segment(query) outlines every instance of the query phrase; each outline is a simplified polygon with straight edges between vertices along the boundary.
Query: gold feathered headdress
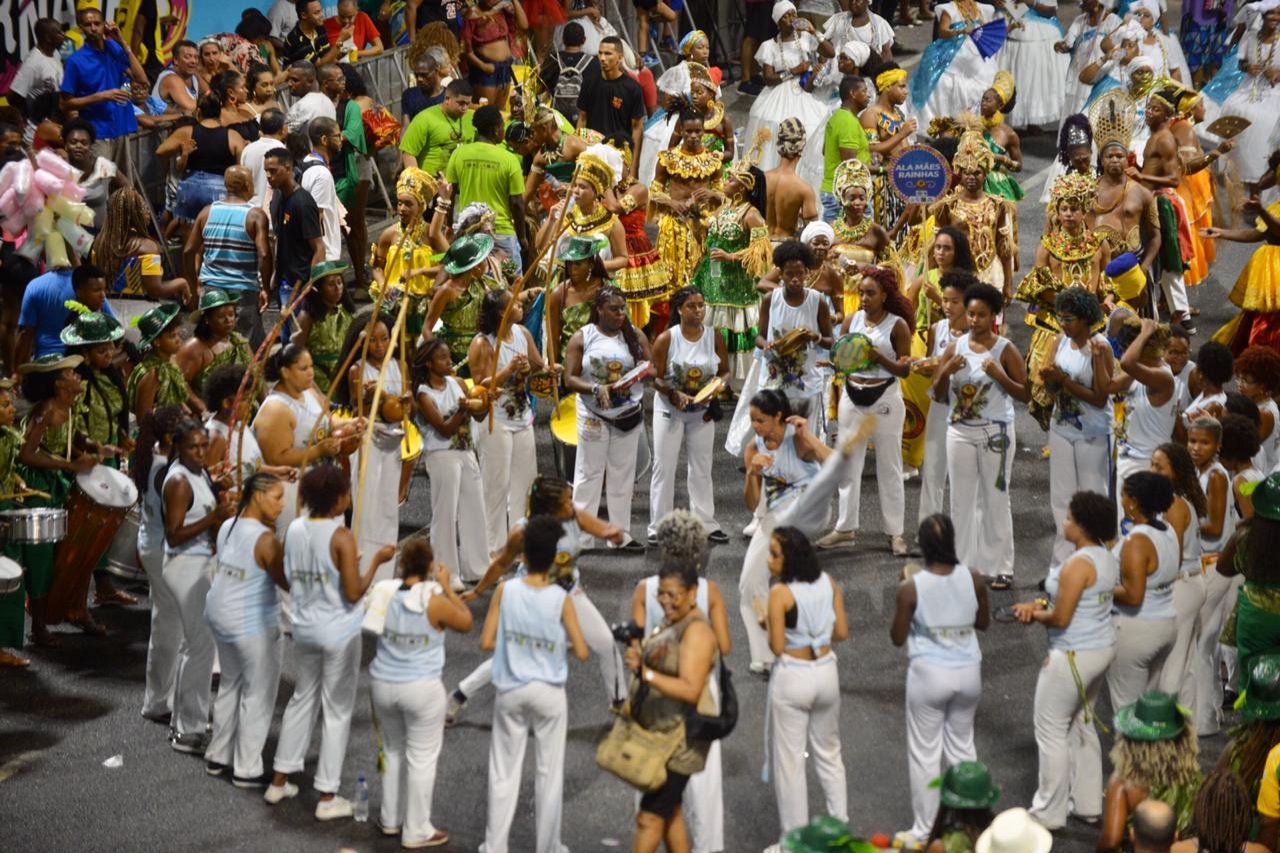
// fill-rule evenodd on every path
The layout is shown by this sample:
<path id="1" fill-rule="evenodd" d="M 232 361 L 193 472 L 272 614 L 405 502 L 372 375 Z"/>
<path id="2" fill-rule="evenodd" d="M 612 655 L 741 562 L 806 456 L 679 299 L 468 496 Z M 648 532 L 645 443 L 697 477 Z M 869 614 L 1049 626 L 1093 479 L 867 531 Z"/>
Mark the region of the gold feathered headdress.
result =
<path id="1" fill-rule="evenodd" d="M 1051 189 L 1051 200 L 1055 207 L 1064 203 L 1081 210 L 1091 210 L 1095 204 L 1097 191 L 1097 180 L 1091 175 L 1074 172 L 1069 172 L 1056 179 Z"/>
<path id="2" fill-rule="evenodd" d="M 1136 112 L 1136 105 L 1133 98 L 1126 92 L 1119 89 L 1114 89 L 1105 93 L 1090 107 L 1088 115 L 1094 134 L 1094 142 L 1099 153 L 1112 145 L 1118 145 L 1128 150 L 1133 135 Z"/>
<path id="3" fill-rule="evenodd" d="M 985 172 L 990 172 L 994 166 L 994 155 L 987 143 L 981 128 L 981 120 L 971 113 L 965 113 L 958 118 L 958 122 L 964 129 L 959 138 L 956 152 L 952 159 L 953 166 L 957 171 L 979 169 Z"/>
<path id="4" fill-rule="evenodd" d="M 771 132 L 766 126 L 757 129 L 747 153 L 735 160 L 726 173 L 726 180 L 736 180 L 749 190 L 754 189 L 756 180 L 755 174 L 751 170 L 760 160 L 764 145 L 771 137 Z"/>
<path id="5" fill-rule="evenodd" d="M 832 183 L 833 193 L 841 203 L 845 203 L 846 193 L 854 189 L 862 189 L 865 198 L 869 200 L 872 195 L 872 177 L 867 167 L 862 161 L 855 157 L 841 162 L 834 171 Z"/>
<path id="6" fill-rule="evenodd" d="M 437 192 L 437 185 L 435 179 L 426 170 L 416 168 L 407 168 L 402 171 L 396 185 L 396 194 L 406 193 L 412 195 L 424 208 Z"/>
<path id="7" fill-rule="evenodd" d="M 1002 108 L 1008 104 L 1013 97 L 1016 91 L 1015 80 L 1011 72 L 1002 69 L 996 72 L 990 88 L 997 94 L 1001 101 Z"/>
<path id="8" fill-rule="evenodd" d="M 624 172 L 622 156 L 618 150 L 607 144 L 599 143 L 590 146 L 578 156 L 575 177 L 587 181 L 595 190 L 598 195 L 602 195 L 606 190 L 617 184 Z"/>

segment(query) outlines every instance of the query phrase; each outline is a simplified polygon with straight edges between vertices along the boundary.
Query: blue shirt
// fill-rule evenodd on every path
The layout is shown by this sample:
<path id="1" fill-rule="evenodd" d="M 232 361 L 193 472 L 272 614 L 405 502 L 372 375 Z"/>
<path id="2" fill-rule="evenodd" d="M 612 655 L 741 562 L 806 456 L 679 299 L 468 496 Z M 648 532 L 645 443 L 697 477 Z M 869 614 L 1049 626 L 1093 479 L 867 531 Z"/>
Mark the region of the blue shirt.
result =
<path id="1" fill-rule="evenodd" d="M 121 87 L 126 80 L 130 64 L 124 48 L 117 41 L 106 39 L 103 50 L 97 50 L 87 43 L 73 53 L 65 62 L 61 92 L 78 98 Z M 80 108 L 79 115 L 93 125 L 98 139 L 112 139 L 135 132 L 138 128 L 132 102 L 118 103 L 112 101 L 105 101 Z"/>
<path id="2" fill-rule="evenodd" d="M 404 90 L 402 94 L 402 111 L 404 116 L 410 120 L 420 112 L 431 106 L 442 102 L 444 97 L 444 89 L 434 96 L 428 96 L 417 86 L 415 85 Z"/>
<path id="3" fill-rule="evenodd" d="M 24 293 L 20 310 L 19 327 L 35 329 L 33 359 L 49 353 L 62 354 L 66 350 L 60 339 L 60 334 L 73 312 L 64 305 L 66 301 L 75 299 L 71 269 L 58 269 L 46 273 L 32 280 Z M 108 302 L 104 301 L 101 311 L 114 318 L 114 314 Z"/>

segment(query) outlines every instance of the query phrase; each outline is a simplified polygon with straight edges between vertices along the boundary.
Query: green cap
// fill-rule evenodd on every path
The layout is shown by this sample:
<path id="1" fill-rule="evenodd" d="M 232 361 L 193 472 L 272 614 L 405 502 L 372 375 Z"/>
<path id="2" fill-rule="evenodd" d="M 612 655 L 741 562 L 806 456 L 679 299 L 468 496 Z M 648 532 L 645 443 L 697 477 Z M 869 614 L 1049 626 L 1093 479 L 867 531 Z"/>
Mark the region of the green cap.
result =
<path id="1" fill-rule="evenodd" d="M 1248 665 L 1249 673 L 1249 682 L 1240 701 L 1242 717 L 1248 722 L 1280 720 L 1280 653 L 1272 652 L 1253 656 Z"/>
<path id="2" fill-rule="evenodd" d="M 125 335 L 124 329 L 116 319 L 99 312 L 79 313 L 60 333 L 61 342 L 68 346 L 85 346 L 117 341 Z"/>
<path id="3" fill-rule="evenodd" d="M 988 769 L 979 761 L 965 761 L 949 767 L 941 777 L 930 783 L 930 787 L 941 787 L 940 797 L 943 804 L 951 808 L 962 809 L 988 809 L 997 802 L 1001 793 L 1000 789 L 993 785 Z"/>
<path id="4" fill-rule="evenodd" d="M 201 296 L 197 312 L 200 313 L 227 305 L 235 305 L 239 303 L 240 299 L 239 295 L 228 291 L 217 289 L 208 289 Z"/>
<path id="5" fill-rule="evenodd" d="M 493 237 L 487 234 L 467 234 L 455 240 L 444 255 L 444 268 L 446 273 L 451 276 L 459 275 L 478 266 L 489 256 L 495 245 Z"/>
<path id="6" fill-rule="evenodd" d="M 1158 691 L 1147 691 L 1133 704 L 1120 709 L 1115 715 L 1114 724 L 1117 731 L 1129 739 L 1149 742 L 1173 739 L 1179 736 L 1185 729 L 1186 719 L 1182 710 L 1178 708 L 1174 696 Z"/>
<path id="7" fill-rule="evenodd" d="M 181 306 L 176 303 L 163 303 L 148 310 L 134 321 L 140 333 L 140 345 L 145 349 L 176 320 L 181 310 Z"/>
<path id="8" fill-rule="evenodd" d="M 560 259 L 565 262 L 586 260 L 598 255 L 608 244 L 607 239 L 599 236 L 575 236 L 571 236 L 560 252 Z"/>
<path id="9" fill-rule="evenodd" d="M 861 839 L 854 837 L 846 823 L 828 815 L 821 815 L 813 818 L 807 825 L 793 829 L 784 835 L 781 846 L 786 853 L 827 853 L 827 851 L 840 851 L 840 853 L 877 853 L 878 848 Z"/>
<path id="10" fill-rule="evenodd" d="M 1280 473 L 1275 473 L 1262 480 L 1257 482 L 1245 484 L 1241 487 L 1241 493 L 1251 497 L 1254 513 L 1267 519 L 1280 521 Z"/>
<path id="11" fill-rule="evenodd" d="M 324 261 L 311 267 L 310 276 L 307 285 L 312 284 L 322 278 L 332 275 L 341 275 L 346 273 L 350 267 L 339 259 L 334 261 Z"/>

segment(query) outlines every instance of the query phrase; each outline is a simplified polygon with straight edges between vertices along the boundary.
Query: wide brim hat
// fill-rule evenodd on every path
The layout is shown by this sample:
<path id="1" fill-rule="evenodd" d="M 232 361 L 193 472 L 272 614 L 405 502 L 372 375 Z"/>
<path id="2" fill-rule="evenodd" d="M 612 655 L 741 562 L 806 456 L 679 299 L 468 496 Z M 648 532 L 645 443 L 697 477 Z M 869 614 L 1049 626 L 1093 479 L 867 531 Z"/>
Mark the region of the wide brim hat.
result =
<path id="1" fill-rule="evenodd" d="M 1270 520 L 1280 521 L 1280 473 L 1275 473 L 1258 482 L 1246 484 L 1241 487 L 1241 492 L 1250 497 L 1255 514 Z"/>
<path id="2" fill-rule="evenodd" d="M 163 303 L 148 310 L 134 321 L 140 333 L 140 343 L 143 348 L 147 347 L 177 319 L 181 311 L 181 306 L 176 303 Z"/>
<path id="3" fill-rule="evenodd" d="M 196 313 L 201 313 L 228 305 L 237 305 L 240 300 L 239 294 L 223 290 L 211 289 L 205 291 L 201 296 Z"/>
<path id="4" fill-rule="evenodd" d="M 560 252 L 560 260 L 568 262 L 587 260 L 597 256 L 607 244 L 607 239 L 597 236 L 575 236 L 570 237 Z"/>
<path id="5" fill-rule="evenodd" d="M 1185 714 L 1177 707 L 1175 696 L 1158 691 L 1146 691 L 1133 704 L 1122 708 L 1115 714 L 1114 723 L 1117 732 L 1132 740 L 1151 742 L 1174 739 L 1183 733 L 1187 723 Z"/>
<path id="6" fill-rule="evenodd" d="M 75 320 L 61 330 L 60 339 L 65 346 L 87 346 L 118 341 L 125 336 L 125 330 L 116 319 L 99 312 L 90 312 L 76 315 Z"/>
<path id="7" fill-rule="evenodd" d="M 1050 831 L 1035 821 L 1024 808 L 1014 808 L 997 815 L 988 828 L 982 832 L 975 845 L 975 853 L 1049 853 L 1053 845 L 1053 838 Z"/>
<path id="8" fill-rule="evenodd" d="M 1245 721 L 1251 722 L 1280 720 L 1280 652 L 1271 652 L 1254 656 L 1249 662 L 1249 682 L 1240 700 L 1241 715 Z"/>
<path id="9" fill-rule="evenodd" d="M 1001 794 L 1001 789 L 993 784 L 988 769 L 982 763 L 974 761 L 965 761 L 949 767 L 943 775 L 931 783 L 931 787 L 940 787 L 940 801 L 949 808 L 972 810 L 989 808 L 997 802 Z"/>
<path id="10" fill-rule="evenodd" d="M 331 275 L 341 275 L 346 273 L 350 269 L 349 265 L 339 260 L 333 261 L 324 261 L 311 267 L 310 274 L 307 284 L 307 287 L 321 279 Z"/>
<path id="11" fill-rule="evenodd" d="M 455 240 L 444 255 L 444 268 L 447 275 L 454 276 L 464 273 L 480 265 L 491 253 L 495 244 L 494 238 L 487 234 L 480 233 L 466 235 Z"/>
<path id="12" fill-rule="evenodd" d="M 57 372 L 69 368 L 75 368 L 81 365 L 84 359 L 81 355 L 65 355 L 54 353 L 48 353 L 20 366 L 19 373 L 23 374 Z"/>

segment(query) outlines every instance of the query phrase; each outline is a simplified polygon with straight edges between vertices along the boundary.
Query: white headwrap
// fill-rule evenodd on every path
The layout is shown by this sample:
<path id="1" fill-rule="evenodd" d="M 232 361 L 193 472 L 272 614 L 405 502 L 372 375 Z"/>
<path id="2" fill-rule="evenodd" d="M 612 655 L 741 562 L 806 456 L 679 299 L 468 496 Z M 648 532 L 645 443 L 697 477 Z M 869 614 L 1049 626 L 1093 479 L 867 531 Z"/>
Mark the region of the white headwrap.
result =
<path id="1" fill-rule="evenodd" d="M 1258 2 L 1247 3 L 1244 7 L 1248 15 L 1256 19 L 1260 20 L 1265 13 L 1280 7 L 1280 0 L 1258 0 Z"/>
<path id="2" fill-rule="evenodd" d="M 796 6 L 789 0 L 779 0 L 773 5 L 771 16 L 775 24 L 789 11 L 796 12 Z"/>
<path id="3" fill-rule="evenodd" d="M 1153 72 L 1153 74 L 1155 69 L 1153 59 L 1144 55 L 1139 55 L 1129 62 L 1127 67 L 1128 79 L 1131 81 L 1138 71 L 1144 68 Z"/>
<path id="4" fill-rule="evenodd" d="M 855 39 L 851 39 L 841 48 L 840 53 L 849 59 L 860 68 L 869 59 L 871 52 L 870 46 L 863 42 Z M 1280 3 L 1280 0 L 1263 0 L 1263 2 L 1275 2 Z"/>
<path id="5" fill-rule="evenodd" d="M 1131 21 L 1121 27 L 1113 33 L 1112 38 L 1113 42 L 1134 41 L 1140 41 L 1145 38 L 1146 32 L 1138 22 Z"/>
<path id="6" fill-rule="evenodd" d="M 1139 10 L 1145 10 L 1158 22 L 1161 17 L 1161 8 L 1157 0 L 1135 0 L 1130 5 L 1130 12 L 1135 12 Z"/>
<path id="7" fill-rule="evenodd" d="M 801 232 L 800 239 L 803 244 L 808 245 L 818 236 L 826 236 L 829 243 L 833 243 L 835 238 L 835 234 L 832 226 L 827 223 L 820 220 L 816 220 L 808 224 Z"/>

